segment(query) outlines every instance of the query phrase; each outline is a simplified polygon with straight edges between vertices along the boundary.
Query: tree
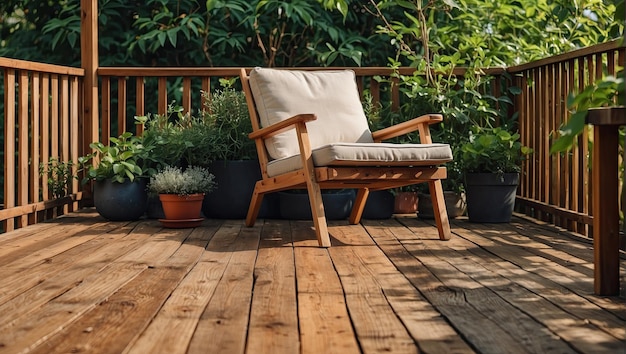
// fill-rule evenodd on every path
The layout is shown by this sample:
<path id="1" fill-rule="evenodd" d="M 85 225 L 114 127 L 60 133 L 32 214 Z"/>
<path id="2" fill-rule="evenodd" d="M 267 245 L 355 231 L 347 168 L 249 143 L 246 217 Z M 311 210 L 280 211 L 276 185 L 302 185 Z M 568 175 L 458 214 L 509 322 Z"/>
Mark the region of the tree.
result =
<path id="1" fill-rule="evenodd" d="M 392 52 L 375 31 L 376 19 L 357 12 L 348 13 L 344 16 L 334 11 L 325 11 L 320 3 L 303 0 L 284 1 L 270 0 L 210 0 L 206 1 L 188 0 L 148 0 L 144 2 L 119 0 L 99 0 L 100 64 L 104 66 L 253 66 L 336 65 L 340 66 L 381 65 Z M 8 0 L 0 4 L 0 33 L 4 39 L 0 44 L 0 56 L 76 66 L 80 63 L 80 33 L 79 0 L 49 1 L 42 3 L 31 0 Z"/>

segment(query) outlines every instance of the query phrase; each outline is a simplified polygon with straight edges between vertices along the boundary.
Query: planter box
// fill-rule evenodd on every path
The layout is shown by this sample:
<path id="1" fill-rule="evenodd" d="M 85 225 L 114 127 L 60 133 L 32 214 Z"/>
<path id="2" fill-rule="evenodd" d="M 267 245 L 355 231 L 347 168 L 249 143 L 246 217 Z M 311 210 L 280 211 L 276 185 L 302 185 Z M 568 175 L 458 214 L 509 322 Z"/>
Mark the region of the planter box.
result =
<path id="1" fill-rule="evenodd" d="M 282 192 L 278 193 L 280 208 L 280 214 L 282 219 L 297 220 L 311 220 L 312 216 L 308 194 L 304 192 L 300 193 Z M 346 219 L 349 215 L 352 209 L 354 202 L 355 194 L 353 190 L 343 190 L 340 192 L 322 193 L 322 199 L 324 206 L 325 215 L 327 220 L 339 220 Z"/>
<path id="2" fill-rule="evenodd" d="M 226 161 L 222 160 L 214 162 L 208 166 L 210 172 L 214 174 L 217 187 L 213 192 L 206 194 L 202 208 L 203 215 L 208 218 L 225 219 L 246 219 L 249 206 L 256 182 L 261 179 L 260 168 L 257 160 L 246 160 Z M 259 214 L 258 218 L 277 218 L 279 214 L 276 195 L 270 194 L 265 196 Z"/>
<path id="3" fill-rule="evenodd" d="M 386 190 L 376 191 L 370 192 L 363 211 L 362 218 L 367 219 L 388 219 L 393 216 L 394 208 L 394 196 L 390 191 Z"/>
<path id="4" fill-rule="evenodd" d="M 470 222 L 497 223 L 510 222 L 515 203 L 516 192 L 519 181 L 519 173 L 506 173 L 502 176 L 490 173 L 469 173 L 465 175 L 465 184 L 467 200 L 468 217 Z"/>

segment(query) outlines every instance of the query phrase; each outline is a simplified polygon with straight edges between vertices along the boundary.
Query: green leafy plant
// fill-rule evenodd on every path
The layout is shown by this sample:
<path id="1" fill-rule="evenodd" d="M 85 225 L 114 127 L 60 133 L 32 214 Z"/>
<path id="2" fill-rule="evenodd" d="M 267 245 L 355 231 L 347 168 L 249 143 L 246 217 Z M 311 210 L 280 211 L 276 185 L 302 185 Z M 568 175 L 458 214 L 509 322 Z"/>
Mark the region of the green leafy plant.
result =
<path id="1" fill-rule="evenodd" d="M 206 103 L 200 114 L 199 120 L 204 130 L 199 132 L 208 140 L 205 144 L 213 160 L 245 160 L 257 158 L 255 142 L 247 137 L 253 131 L 244 93 L 231 87 L 232 82 L 223 82 L 224 88 L 211 92 L 202 92 Z"/>
<path id="2" fill-rule="evenodd" d="M 463 169 L 466 173 L 494 173 L 501 176 L 505 173 L 521 172 L 521 163 L 532 150 L 519 142 L 520 135 L 516 133 L 513 134 L 499 127 L 489 129 L 476 129 L 470 137 L 470 141 L 463 145 L 461 149 L 462 153 L 461 157 Z"/>
<path id="3" fill-rule="evenodd" d="M 126 180 L 134 181 L 137 177 L 145 177 L 148 164 L 148 151 L 143 144 L 141 137 L 135 136 L 131 132 L 126 132 L 118 137 L 110 137 L 110 145 L 105 145 L 100 142 L 94 142 L 89 145 L 95 151 L 88 155 L 79 158 L 79 163 L 84 167 L 87 172 L 83 182 L 84 183 L 89 180 L 100 180 L 111 179 L 116 182 L 122 183 Z M 90 163 L 95 159 L 95 164 Z"/>
<path id="4" fill-rule="evenodd" d="M 53 198 L 61 198 L 67 196 L 71 190 L 71 184 L 73 180 L 78 178 L 74 171 L 75 162 L 71 161 L 62 161 L 58 158 L 54 157 L 50 157 L 48 163 L 40 163 L 39 170 L 41 176 L 47 176 L 47 183 L 50 191 L 51 191 Z"/>
<path id="5" fill-rule="evenodd" d="M 135 117 L 138 123 L 144 125 L 144 130 L 142 136 L 143 145 L 148 149 L 146 158 L 149 162 L 150 168 L 149 174 L 166 166 L 181 166 L 184 164 L 183 159 L 187 149 L 193 146 L 194 142 L 189 140 L 184 134 L 183 131 L 191 126 L 193 118 L 188 114 L 183 114 L 183 108 L 173 102 L 168 105 L 168 109 L 166 114 L 153 114 L 149 113 L 144 116 L 139 116 Z"/>
<path id="6" fill-rule="evenodd" d="M 569 120 L 560 128 L 556 139 L 549 149 L 551 153 L 565 152 L 572 148 L 575 143 L 578 136 L 582 133 L 586 123 L 586 117 L 589 109 L 591 108 L 615 105 L 616 98 L 618 98 L 623 102 L 624 98 L 617 93 L 624 92 L 625 86 L 623 77 L 608 76 L 588 86 L 581 92 L 576 94 L 572 92 L 568 97 L 568 108 L 572 114 Z"/>
<path id="7" fill-rule="evenodd" d="M 216 186 L 214 179 L 214 175 L 210 173 L 207 168 L 196 166 L 189 166 L 184 170 L 179 167 L 167 166 L 150 177 L 150 181 L 148 185 L 148 190 L 153 193 L 160 194 L 168 194 L 187 195 L 201 193 L 210 193 Z"/>

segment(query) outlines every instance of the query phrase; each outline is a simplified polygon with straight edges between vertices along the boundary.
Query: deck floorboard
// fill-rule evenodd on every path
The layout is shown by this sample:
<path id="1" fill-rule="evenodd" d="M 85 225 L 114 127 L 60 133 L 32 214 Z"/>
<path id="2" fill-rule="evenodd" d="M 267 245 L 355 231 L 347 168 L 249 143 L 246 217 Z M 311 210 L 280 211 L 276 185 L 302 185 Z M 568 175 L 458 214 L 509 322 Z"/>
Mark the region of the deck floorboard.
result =
<path id="1" fill-rule="evenodd" d="M 332 248 L 319 248 L 309 221 L 259 220 L 255 226 L 247 229 L 241 220 L 205 220 L 201 226 L 193 229 L 165 229 L 158 221 L 144 219 L 134 222 L 108 222 L 88 208 L 51 221 L 0 234 L 0 353 L 434 353 L 626 353 L 626 267 L 622 253 L 620 296 L 600 297 L 593 294 L 593 243 L 557 229 L 517 216 L 508 224 L 474 224 L 462 218 L 452 221 L 453 238 L 442 242 L 432 221 L 402 215 L 386 220 L 364 220 L 360 225 L 349 225 L 344 221 L 329 221 Z"/>

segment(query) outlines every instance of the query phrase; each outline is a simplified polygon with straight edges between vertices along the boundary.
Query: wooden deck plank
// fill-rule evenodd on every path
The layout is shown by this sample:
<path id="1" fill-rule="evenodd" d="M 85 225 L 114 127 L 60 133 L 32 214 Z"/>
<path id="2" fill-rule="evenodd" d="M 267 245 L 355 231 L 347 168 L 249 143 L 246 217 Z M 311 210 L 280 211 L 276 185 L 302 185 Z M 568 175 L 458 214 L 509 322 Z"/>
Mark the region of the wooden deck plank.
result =
<path id="1" fill-rule="evenodd" d="M 147 268 L 149 262 L 160 257 L 167 257 L 177 250 L 187 234 L 179 231 L 179 239 L 173 238 L 171 232 L 156 234 L 161 227 L 154 228 L 154 224 L 147 224 L 144 229 L 147 229 L 145 236 L 153 242 L 140 244 L 135 249 L 126 249 L 121 256 L 108 266 L 96 265 L 100 268 L 92 271 L 90 276 L 75 284 L 73 288 L 46 304 L 33 316 L 29 316 L 18 324 L 12 326 L 12 332 L 15 336 L 8 338 L 13 340 L 18 339 L 15 345 L 19 347 L 23 346 L 27 347 L 41 344 L 39 338 L 45 340 L 88 312 L 101 303 L 106 302 L 108 297 Z M 0 343 L 6 346 L 9 341 L 0 335 Z M 124 244 L 120 244 L 121 248 L 124 248 Z M 86 257 L 88 263 L 90 258 Z M 60 278 L 65 274 L 61 273 Z"/>
<path id="2" fill-rule="evenodd" d="M 548 259 L 569 268 L 571 263 L 593 265 L 593 240 L 574 235 L 568 232 L 562 232 L 551 226 L 544 226 L 537 224 L 526 222 L 522 224 L 514 223 L 507 225 L 503 225 L 508 229 L 512 229 L 520 234 L 539 242 L 544 243 L 545 247 L 552 248 L 566 252 L 563 259 L 553 257 Z M 590 294 L 590 296 L 585 296 L 589 301 L 593 302 L 602 307 L 614 312 L 615 315 L 626 321 L 626 313 L 620 303 L 615 301 L 615 297 L 603 297 Z M 626 283 L 626 255 L 622 253 L 620 267 L 620 280 L 622 284 Z M 626 287 L 622 287 L 622 292 L 621 296 L 626 296 Z"/>
<path id="3" fill-rule="evenodd" d="M 336 246 L 328 249 L 345 291 L 349 314 L 352 319 L 358 340 L 364 353 L 379 353 L 383 352 L 400 353 L 417 353 L 418 349 L 407 330 L 397 316 L 378 283 L 374 274 L 385 274 L 378 261 L 385 257 L 361 228 L 347 227 L 333 227 L 333 236 L 344 245 Z M 359 246 L 351 246 L 351 244 L 359 244 Z"/>
<path id="4" fill-rule="evenodd" d="M 30 268 L 46 259 L 73 247 L 80 243 L 88 241 L 90 237 L 96 237 L 89 232 L 100 226 L 109 230 L 114 229 L 109 223 L 85 222 L 69 228 L 63 224 L 45 229 L 45 232 L 9 242 L 0 246 L 0 261 L 14 272 Z M 76 238 L 68 237 L 70 236 L 76 236 Z"/>
<path id="5" fill-rule="evenodd" d="M 296 285 L 293 249 L 287 246 L 291 246 L 291 233 L 288 227 L 277 233 L 275 229 L 264 229 L 262 235 L 254 271 L 254 289 L 251 306 L 246 353 L 299 353 L 300 345 L 298 327 Z"/>
<path id="6" fill-rule="evenodd" d="M 245 352 L 246 340 L 253 286 L 253 273 L 260 237 L 261 228 L 259 226 L 252 228 L 243 228 L 240 222 L 238 226 L 230 225 L 225 233 L 220 229 L 208 247 L 203 262 L 213 262 L 225 255 L 225 269 L 215 288 L 214 293 L 202 314 L 190 343 L 188 353 L 231 353 L 236 354 Z"/>
<path id="7" fill-rule="evenodd" d="M 327 249 L 316 247 L 317 243 L 314 232 L 307 223 L 292 223 L 292 228 L 298 297 L 298 314 L 300 326 L 301 354 L 334 353 L 341 354 L 360 353 L 360 349 L 352 326 L 340 280 L 334 269 L 333 264 Z M 329 232 L 333 232 L 332 225 Z"/>
<path id="8" fill-rule="evenodd" d="M 153 262 L 137 276 L 123 286 L 106 300 L 100 303 L 84 316 L 65 328 L 33 351 L 41 353 L 61 353 L 85 351 L 101 353 L 121 353 L 147 326 L 162 306 L 165 301 L 199 259 L 212 233 L 199 231 L 191 234 L 192 229 L 169 231 L 168 236 L 178 237 L 179 246 L 166 258 L 159 262 Z M 159 241 L 146 243 L 150 246 L 161 249 Z"/>
<path id="9" fill-rule="evenodd" d="M 545 298 L 576 317 L 580 320 L 589 321 L 615 337 L 622 340 L 626 339 L 626 327 L 624 326 L 625 320 L 619 316 L 622 311 L 611 311 L 615 307 L 603 308 L 588 298 L 590 296 L 583 296 L 569 291 L 558 284 L 546 280 L 540 276 L 515 269 L 512 270 L 508 267 L 504 267 L 503 272 L 507 272 L 508 276 L 514 278 L 528 288 L 534 287 L 533 291 L 541 290 L 541 296 Z M 488 269 L 492 272 L 498 272 L 500 268 Z M 533 279 L 523 283 L 524 279 Z M 591 294 L 591 298 L 595 297 Z"/>
<path id="10" fill-rule="evenodd" d="M 111 242 L 115 239 L 120 239 L 132 230 L 135 224 L 120 230 L 124 231 L 104 235 L 115 228 L 104 224 L 94 224 L 92 227 L 75 234 L 70 232 L 65 232 L 65 237 L 72 239 L 68 242 L 59 239 L 57 245 L 62 244 L 62 246 L 54 247 L 48 247 L 47 243 L 39 246 L 45 249 L 23 256 L 21 261 L 14 261 L 0 268 L 0 277 L 6 286 L 0 292 L 0 307 L 18 295 L 45 282 L 48 278 L 57 274 L 68 268 L 85 262 L 85 254 L 96 252 L 102 247 L 111 247 Z M 29 267 L 25 267 L 19 264 L 22 262 Z M 0 328 L 3 323 L 0 319 Z M 80 235 L 84 233 L 89 236 Z"/>
<path id="11" fill-rule="evenodd" d="M 223 274 L 226 263 L 224 259 L 230 256 L 223 252 L 219 254 L 207 252 L 203 252 L 200 260 L 175 289 L 148 327 L 126 351 L 128 353 L 154 353 L 160 351 L 170 353 L 185 353 L 190 342 L 199 319 L 214 291 L 216 282 Z M 193 235 L 198 236 L 195 247 L 204 247 L 204 241 L 215 235 L 218 228 L 214 224 L 209 227 L 195 229 Z M 184 260 L 179 260 L 180 265 L 184 265 Z M 184 256 L 184 253 L 179 253 L 179 257 Z M 189 241 L 184 245 L 192 245 Z"/>
<path id="12" fill-rule="evenodd" d="M 551 285 L 547 286 L 548 289 L 555 287 L 565 288 L 568 293 L 576 294 L 584 299 L 584 303 L 589 302 L 612 313 L 615 316 L 622 321 L 626 321 L 626 310 L 621 299 L 616 297 L 604 297 L 593 295 L 593 281 L 592 272 L 577 272 L 568 270 L 570 267 L 562 262 L 553 262 L 540 257 L 537 254 L 532 248 L 518 248 L 502 247 L 498 242 L 497 238 L 488 238 L 481 237 L 480 231 L 483 226 L 477 225 L 472 225 L 472 231 L 462 234 L 469 240 L 478 244 L 484 249 L 492 250 L 500 257 L 509 259 L 512 263 L 517 265 L 523 270 L 525 274 L 536 274 L 548 280 Z M 626 268 L 621 267 L 623 272 L 626 277 Z M 571 255 L 566 259 L 572 259 Z M 540 267 L 541 263 L 545 267 Z"/>
<path id="13" fill-rule="evenodd" d="M 44 353 L 67 352 L 122 353 L 392 353 L 520 353 L 616 353 L 626 347 L 626 302 L 624 296 L 605 297 L 593 296 L 592 250 L 589 243 L 561 235 L 559 230 L 516 217 L 510 224 L 472 224 L 461 218 L 452 222 L 454 235 L 450 241 L 441 242 L 432 222 L 404 216 L 386 220 L 363 220 L 361 225 L 350 225 L 344 220 L 328 222 L 332 248 L 318 248 L 311 221 L 258 220 L 255 227 L 245 227 L 242 220 L 207 220 L 196 229 L 163 229 L 156 219 L 129 223 L 108 223 L 90 209 L 58 219 L 48 225 L 22 228 L 0 236 L 0 277 L 0 349 L 0 353 Z"/>
<path id="14" fill-rule="evenodd" d="M 522 313 L 517 312 L 499 302 L 497 296 L 474 281 L 448 263 L 444 256 L 440 258 L 435 252 L 431 252 L 430 247 L 437 248 L 440 242 L 436 233 L 430 233 L 430 227 L 427 234 L 421 233 L 416 241 L 417 232 L 410 240 L 403 243 L 404 248 L 423 265 L 419 280 L 412 281 L 413 285 L 419 289 L 424 295 L 448 320 L 457 330 L 462 332 L 478 351 L 485 353 L 513 353 L 526 352 L 524 342 L 520 340 L 519 334 L 513 334 L 515 329 L 524 329 L 518 323 L 529 323 Z M 425 274 L 424 269 L 428 270 L 430 274 Z M 503 318 L 494 317 L 500 314 Z M 498 311 L 491 310 L 498 307 Z"/>
<path id="15" fill-rule="evenodd" d="M 552 297 L 553 303 L 536 294 L 550 293 L 552 288 L 557 285 L 552 282 L 541 281 L 537 276 L 534 281 L 539 280 L 541 286 L 528 289 L 516 284 L 519 279 L 533 273 L 525 272 L 518 274 L 511 273 L 508 277 L 498 278 L 493 275 L 507 268 L 507 263 L 514 266 L 518 265 L 506 257 L 498 265 L 494 266 L 499 260 L 498 256 L 503 256 L 501 251 L 496 251 L 496 257 L 492 254 L 484 251 L 484 249 L 501 249 L 495 246 L 480 248 L 473 244 L 472 252 L 480 254 L 471 265 L 464 265 L 470 257 L 466 255 L 456 266 L 471 274 L 475 274 L 474 278 L 488 279 L 483 283 L 498 293 L 509 302 L 538 321 L 543 326 L 553 332 L 553 336 L 559 336 L 571 346 L 583 352 L 612 352 L 621 350 L 624 345 L 623 331 L 624 323 L 600 309 L 596 308 L 594 319 L 599 317 L 609 322 L 604 327 L 609 328 L 613 334 L 604 333 L 590 326 L 587 316 L 577 317 L 570 314 L 584 311 L 589 316 L 589 308 L 596 307 L 587 301 L 575 301 L 578 296 L 570 293 L 564 288 Z M 488 276 L 479 277 L 480 267 L 492 265 L 492 269 L 488 270 Z M 548 344 L 542 344 L 552 349 L 558 342 L 548 338 L 543 340 Z M 534 343 L 542 343 L 531 332 L 530 340 Z M 420 229 L 428 233 L 432 227 L 427 225 Z M 461 237 L 454 241 L 458 244 L 465 243 Z M 551 273 L 547 266 L 541 274 Z M 456 230 L 455 232 L 465 235 L 464 230 Z M 478 224 L 471 226 L 475 229 L 479 228 Z M 494 284 L 494 278 L 501 281 Z M 559 267 L 552 263 L 551 267 Z M 513 257 L 514 262 L 519 257 Z M 561 349 L 555 348 L 561 353 Z M 518 248 L 521 252 L 525 250 Z M 495 239 L 494 235 L 489 235 Z"/>
<path id="16" fill-rule="evenodd" d="M 396 312 L 405 324 L 421 350 L 428 353 L 444 353 L 448 352 L 461 353 L 471 353 L 475 351 L 459 336 L 455 330 L 437 310 L 425 298 L 410 282 L 406 275 L 417 277 L 424 272 L 425 267 L 405 250 L 397 239 L 398 231 L 385 226 L 380 226 L 375 222 L 364 221 L 365 228 L 375 241 L 388 256 L 390 260 L 400 272 L 393 277 L 388 276 L 382 277 L 381 281 L 384 287 L 386 295 Z M 410 238 L 414 238 L 411 232 Z"/>
<path id="17" fill-rule="evenodd" d="M 497 323 L 519 343 L 515 346 L 522 347 L 531 352 L 546 353 L 568 353 L 573 351 L 566 343 L 542 324 L 536 321 L 530 314 L 537 301 L 531 292 L 528 297 L 511 302 L 509 297 L 516 299 L 515 295 L 509 296 L 512 292 L 509 280 L 501 277 L 495 277 L 492 273 L 484 272 L 484 264 L 491 264 L 499 260 L 489 254 L 485 254 L 481 257 L 472 258 L 470 252 L 477 248 L 476 245 L 466 242 L 459 236 L 449 242 L 443 243 L 429 242 L 426 248 L 431 254 L 442 253 L 449 255 L 445 260 L 465 278 L 464 282 L 474 286 L 478 283 L 478 290 L 471 292 L 475 298 L 468 297 L 468 302 L 483 313 L 489 314 L 489 318 Z M 415 226 L 409 228 L 418 238 L 438 236 L 430 232 L 431 225 L 424 225 L 423 227 Z M 515 307 L 516 303 L 528 304 L 527 308 Z M 403 226 L 400 230 L 406 230 Z"/>
<path id="18" fill-rule="evenodd" d="M 5 297 L 13 296 L 10 300 L 3 302 L 0 306 L 0 311 L 3 315 L 0 319 L 0 328 L 18 322 L 22 316 L 26 316 L 30 313 L 24 309 L 36 310 L 50 301 L 65 294 L 83 282 L 92 274 L 96 273 L 116 258 L 125 253 L 135 245 L 151 236 L 157 229 L 143 226 L 134 230 L 130 228 L 122 228 L 119 232 L 111 233 L 91 241 L 63 254 L 58 255 L 51 260 L 44 269 L 34 268 L 32 273 L 26 278 L 22 273 L 12 278 L 9 289 L 2 291 Z M 37 284 L 30 288 L 29 284 Z M 90 254 L 90 257 L 85 257 L 85 254 Z"/>

